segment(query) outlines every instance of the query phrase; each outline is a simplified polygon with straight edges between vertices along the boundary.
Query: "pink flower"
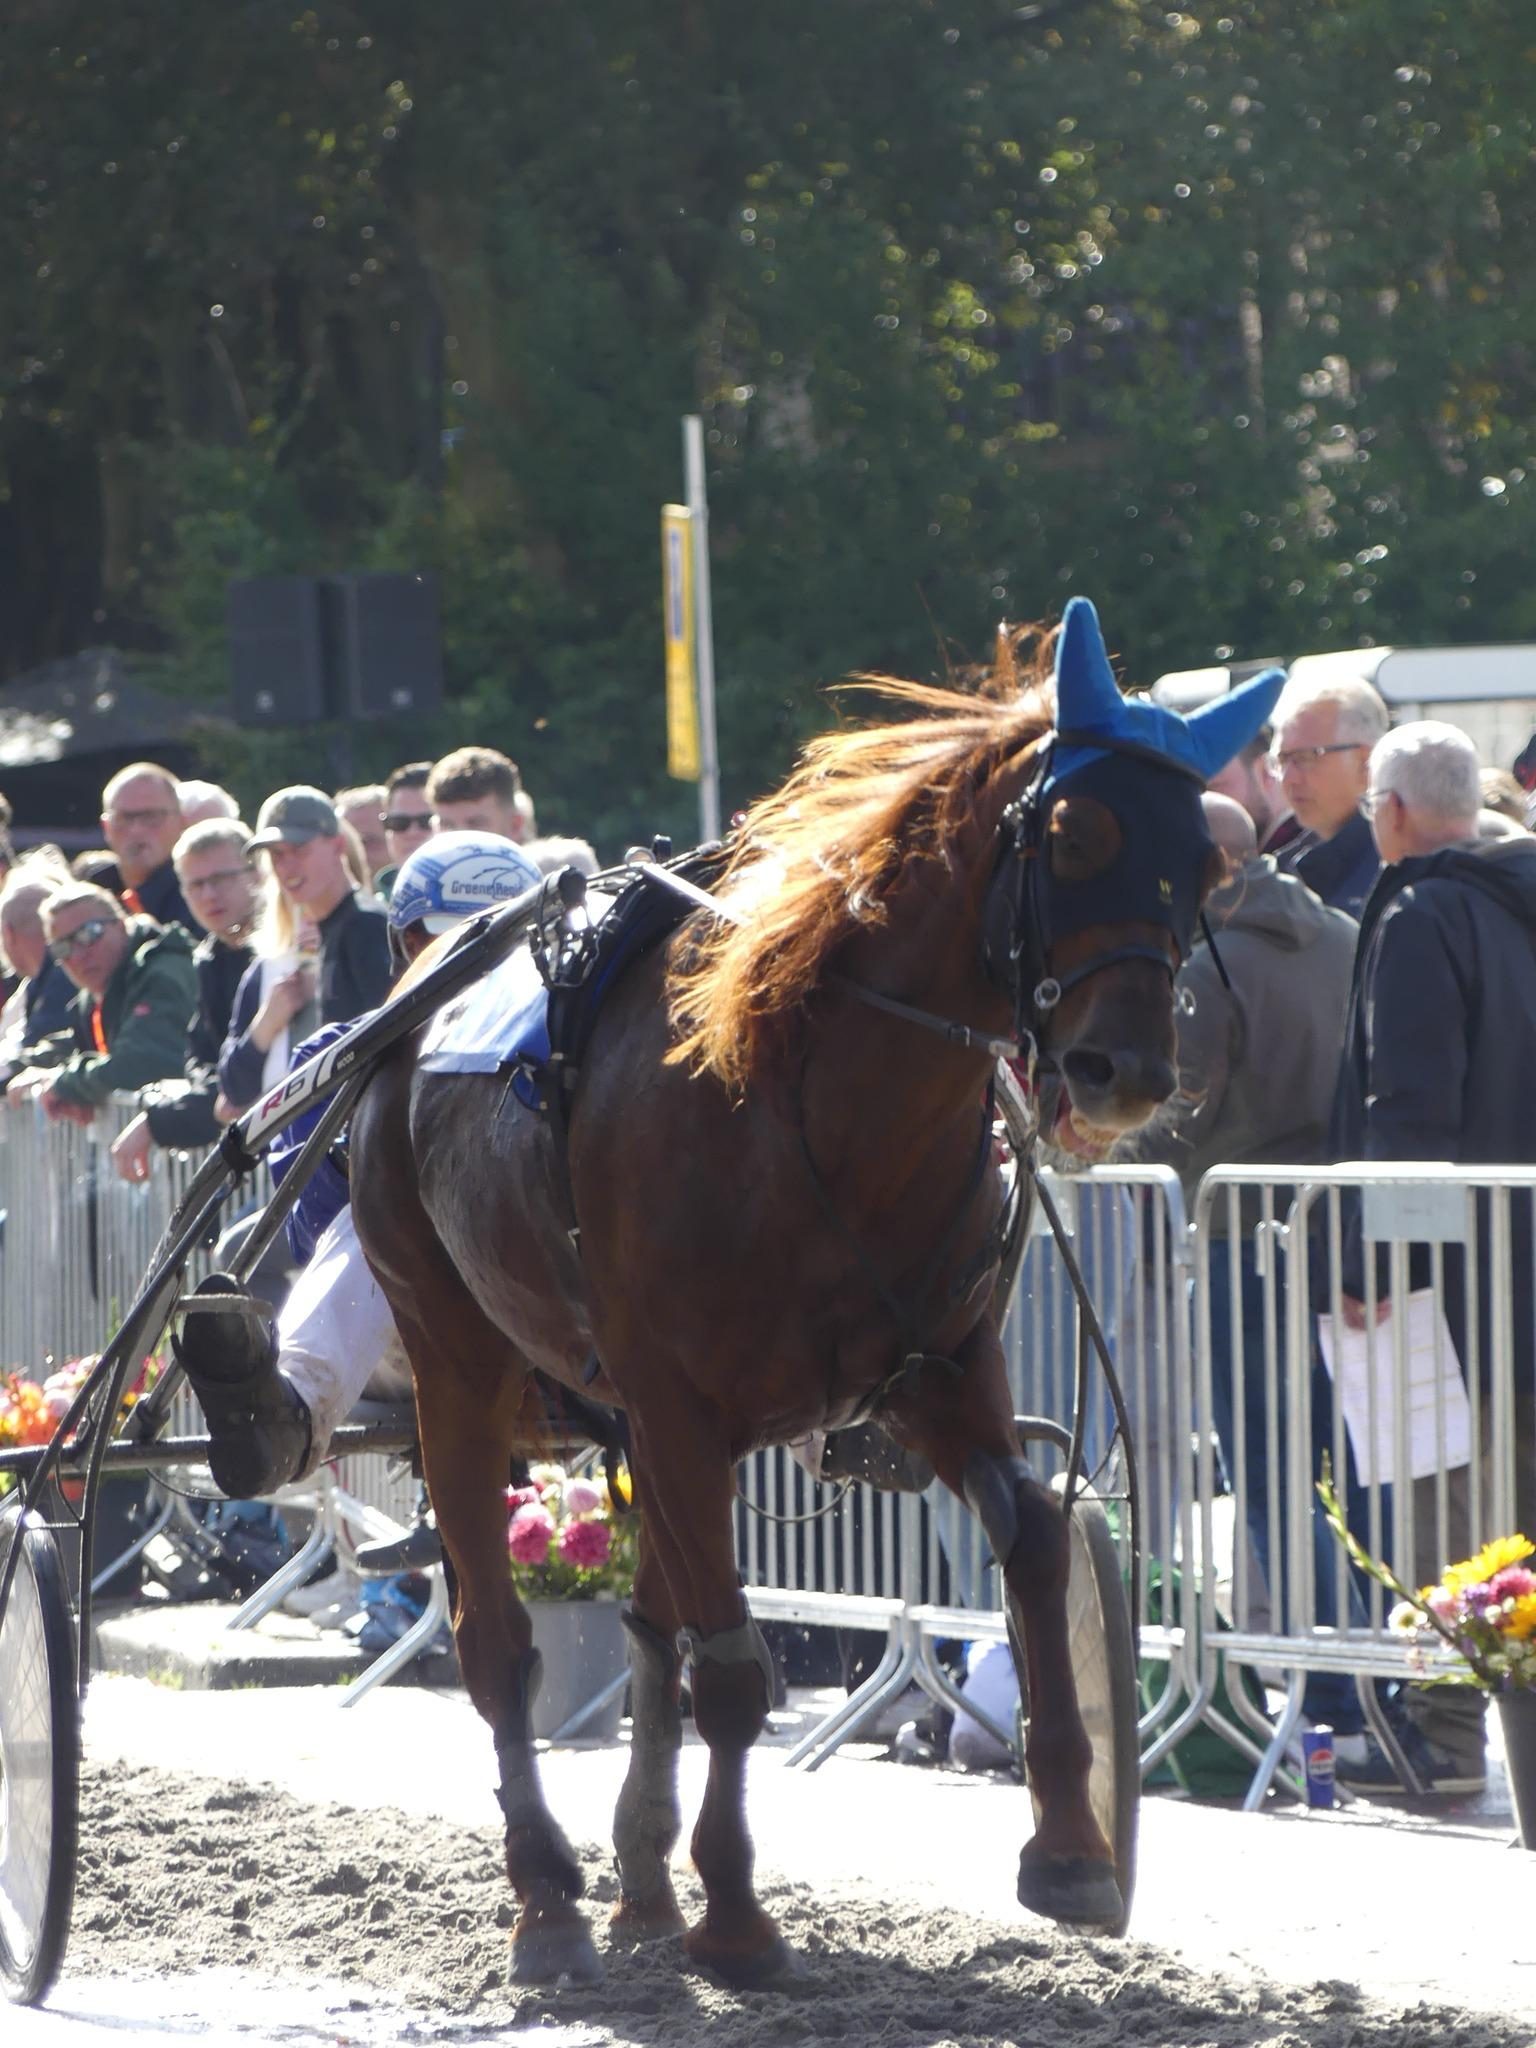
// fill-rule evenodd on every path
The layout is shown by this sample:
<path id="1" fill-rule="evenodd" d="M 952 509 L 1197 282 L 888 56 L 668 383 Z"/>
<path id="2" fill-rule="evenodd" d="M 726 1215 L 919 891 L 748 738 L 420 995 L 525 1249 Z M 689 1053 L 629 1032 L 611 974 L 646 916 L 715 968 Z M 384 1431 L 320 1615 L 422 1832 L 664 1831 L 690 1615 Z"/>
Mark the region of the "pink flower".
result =
<path id="1" fill-rule="evenodd" d="M 555 1524 L 553 1518 L 542 1505 L 531 1503 L 519 1507 L 511 1520 L 508 1539 L 510 1555 L 516 1563 L 540 1566 L 547 1561 Z"/>
<path id="2" fill-rule="evenodd" d="M 1536 1574 L 1521 1565 L 1505 1567 L 1497 1573 L 1489 1583 L 1490 1592 L 1496 1600 L 1525 1597 L 1536 1592 Z"/>
<path id="3" fill-rule="evenodd" d="M 1442 1587 L 1436 1587 L 1428 1592 L 1426 1599 L 1427 1606 L 1437 1619 L 1449 1626 L 1457 1617 L 1459 1598 L 1457 1594 Z"/>
<path id="4" fill-rule="evenodd" d="M 607 1563 L 612 1547 L 611 1531 L 607 1523 L 599 1520 L 577 1520 L 569 1523 L 560 1532 L 557 1549 L 561 1561 L 578 1569 L 593 1569 Z"/>
<path id="5" fill-rule="evenodd" d="M 563 1497 L 563 1506 L 566 1513 L 573 1516 L 589 1515 L 604 1505 L 604 1494 L 588 1480 L 577 1478 L 566 1482 Z"/>
<path id="6" fill-rule="evenodd" d="M 505 1491 L 505 1500 L 510 1513 L 526 1505 L 538 1504 L 542 1497 L 538 1489 L 530 1485 L 521 1487 L 508 1487 Z"/>

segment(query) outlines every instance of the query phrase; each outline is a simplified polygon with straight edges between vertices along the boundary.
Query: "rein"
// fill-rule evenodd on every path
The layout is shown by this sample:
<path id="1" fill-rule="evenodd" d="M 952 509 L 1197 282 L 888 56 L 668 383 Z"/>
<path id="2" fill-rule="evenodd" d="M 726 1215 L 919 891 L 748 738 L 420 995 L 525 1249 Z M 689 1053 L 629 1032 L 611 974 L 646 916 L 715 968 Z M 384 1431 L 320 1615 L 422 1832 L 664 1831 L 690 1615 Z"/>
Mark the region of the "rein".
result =
<path id="1" fill-rule="evenodd" d="M 1023 1046 L 1016 1040 L 997 1037 L 886 995 L 840 974 L 830 974 L 827 980 L 871 1007 L 935 1032 L 949 1043 L 966 1050 L 979 1051 L 995 1059 L 1018 1059 L 1023 1057 Z"/>
<path id="2" fill-rule="evenodd" d="M 869 988 L 847 976 L 835 973 L 828 975 L 826 980 L 869 1006 L 936 1033 L 947 1042 L 962 1049 L 981 1052 L 994 1059 L 1017 1059 L 1024 1056 L 1020 1041 L 996 1036 Z M 652 863 L 641 863 L 634 870 L 639 878 L 674 894 L 725 921 L 743 927 L 748 921 L 745 914 L 672 870 Z M 1083 976 L 1072 976 L 1067 987 Z"/>

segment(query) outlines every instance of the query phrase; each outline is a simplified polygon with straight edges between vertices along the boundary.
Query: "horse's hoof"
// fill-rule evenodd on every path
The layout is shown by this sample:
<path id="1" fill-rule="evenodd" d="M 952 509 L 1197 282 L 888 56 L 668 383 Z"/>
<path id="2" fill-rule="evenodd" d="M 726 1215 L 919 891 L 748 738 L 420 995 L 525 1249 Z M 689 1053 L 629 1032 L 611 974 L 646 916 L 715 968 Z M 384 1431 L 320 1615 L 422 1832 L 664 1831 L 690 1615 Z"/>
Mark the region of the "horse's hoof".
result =
<path id="1" fill-rule="evenodd" d="M 604 1969 L 583 1916 L 574 1913 L 569 1917 L 544 1917 L 515 1931 L 511 1951 L 511 1979 L 515 1985 L 588 1984 L 602 1980 Z"/>
<path id="2" fill-rule="evenodd" d="M 748 1991 L 782 1987 L 802 1977 L 805 1969 L 798 1955 L 775 1928 L 767 1942 L 750 1946 L 711 1935 L 703 1924 L 687 1933 L 683 1946 L 691 1964 L 731 1990 Z"/>
<path id="3" fill-rule="evenodd" d="M 686 1933 L 686 1921 L 674 1898 L 669 1894 L 664 1898 L 643 1902 L 621 1898 L 614 1910 L 610 1923 L 610 1938 L 613 1942 L 630 1945 L 642 1945 Z"/>
<path id="4" fill-rule="evenodd" d="M 1068 1926 L 1114 1933 L 1123 1932 L 1126 1912 L 1113 1864 L 1081 1856 L 1031 1855 L 1028 1845 L 1021 1854 L 1017 1890 L 1018 1902 L 1030 1911 Z"/>

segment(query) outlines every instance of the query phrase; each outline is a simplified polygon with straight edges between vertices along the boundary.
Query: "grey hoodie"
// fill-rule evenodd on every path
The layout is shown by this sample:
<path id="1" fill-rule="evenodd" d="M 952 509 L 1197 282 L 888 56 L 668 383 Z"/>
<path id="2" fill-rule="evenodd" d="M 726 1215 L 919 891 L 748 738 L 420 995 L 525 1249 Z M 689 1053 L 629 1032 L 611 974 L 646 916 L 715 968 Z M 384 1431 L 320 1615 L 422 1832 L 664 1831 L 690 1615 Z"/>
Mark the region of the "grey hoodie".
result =
<path id="1" fill-rule="evenodd" d="M 1208 945 L 1199 942 L 1178 976 L 1179 994 L 1194 1005 L 1179 1015 L 1179 1091 L 1161 1114 L 1118 1155 L 1163 1162 L 1177 1170 L 1190 1203 L 1201 1178 L 1213 1165 L 1317 1163 L 1327 1158 L 1327 1135 L 1342 1046 L 1358 928 L 1352 918 L 1323 904 L 1299 878 L 1280 873 L 1269 856 L 1252 856 L 1236 876 L 1212 894 L 1205 909 L 1232 989 L 1225 988 Z M 1227 1204 L 1218 1199 L 1210 1220 L 1214 1234 L 1226 1234 Z M 1245 1201 L 1245 1224 L 1257 1219 L 1257 1198 Z"/>

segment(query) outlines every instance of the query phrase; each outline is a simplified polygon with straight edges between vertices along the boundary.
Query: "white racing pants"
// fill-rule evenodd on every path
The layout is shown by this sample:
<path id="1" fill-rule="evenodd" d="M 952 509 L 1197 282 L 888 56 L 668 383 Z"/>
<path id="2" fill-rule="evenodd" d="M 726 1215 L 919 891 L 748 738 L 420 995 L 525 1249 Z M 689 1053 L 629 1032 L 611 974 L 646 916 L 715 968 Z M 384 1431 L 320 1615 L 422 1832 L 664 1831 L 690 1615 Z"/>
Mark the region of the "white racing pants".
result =
<path id="1" fill-rule="evenodd" d="M 300 1477 L 313 1472 L 326 1456 L 331 1435 L 361 1397 L 382 1401 L 410 1401 L 412 1392 L 411 1372 L 391 1312 L 363 1256 L 348 1204 L 322 1233 L 310 1261 L 298 1272 L 278 1319 L 278 1368 L 305 1400 L 312 1418 L 311 1449 Z"/>

